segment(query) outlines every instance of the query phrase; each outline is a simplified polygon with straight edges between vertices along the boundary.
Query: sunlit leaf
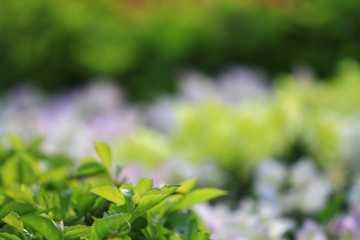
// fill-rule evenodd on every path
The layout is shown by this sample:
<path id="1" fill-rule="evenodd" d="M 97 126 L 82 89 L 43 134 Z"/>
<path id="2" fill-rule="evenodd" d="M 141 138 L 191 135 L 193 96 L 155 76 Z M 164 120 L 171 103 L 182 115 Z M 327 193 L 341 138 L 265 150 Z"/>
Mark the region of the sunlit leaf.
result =
<path id="1" fill-rule="evenodd" d="M 18 229 L 18 230 L 22 230 L 24 228 L 23 223 L 20 218 L 20 216 L 16 213 L 12 211 L 12 212 L 8 214 L 8 215 L 3 218 L 3 221 L 7 224 L 12 226 Z"/>
<path id="2" fill-rule="evenodd" d="M 145 192 L 141 198 L 136 209 L 135 208 L 135 213 L 140 214 L 144 213 L 148 210 L 152 208 L 164 200 L 177 190 L 179 186 L 167 186 L 160 189 L 156 189 L 150 190 Z"/>
<path id="3" fill-rule="evenodd" d="M 5 189 L 5 194 L 10 197 L 17 201 L 19 201 L 32 204 L 33 203 L 34 203 L 31 189 L 28 186 L 22 185 L 20 186 L 9 188 L 6 191 Z"/>
<path id="4" fill-rule="evenodd" d="M 93 193 L 108 200 L 117 204 L 121 205 L 125 204 L 125 199 L 124 195 L 118 188 L 111 186 L 104 186 L 100 187 L 94 188 L 90 191 Z"/>
<path id="5" fill-rule="evenodd" d="M 141 178 L 135 188 L 138 193 L 142 194 L 147 191 L 151 189 L 153 186 L 153 180 L 151 179 L 146 178 L 142 178 L 142 180 Z"/>
<path id="6" fill-rule="evenodd" d="M 172 210 L 178 210 L 182 209 L 187 208 L 195 204 L 201 203 L 217 197 L 222 196 L 226 194 L 226 191 L 221 190 L 217 189 L 203 188 L 205 189 L 198 189 L 194 190 L 189 193 L 184 195 L 183 197 L 178 199 L 171 207 Z"/>
<path id="7" fill-rule="evenodd" d="M 110 147 L 106 144 L 101 142 L 95 142 L 95 148 L 97 153 L 104 165 L 107 169 L 110 173 L 111 172 L 112 156 Z"/>
<path id="8" fill-rule="evenodd" d="M 177 192 L 182 193 L 186 193 L 192 190 L 195 186 L 198 180 L 195 178 L 193 179 L 187 180 L 179 184 L 180 186 L 177 190 Z"/>

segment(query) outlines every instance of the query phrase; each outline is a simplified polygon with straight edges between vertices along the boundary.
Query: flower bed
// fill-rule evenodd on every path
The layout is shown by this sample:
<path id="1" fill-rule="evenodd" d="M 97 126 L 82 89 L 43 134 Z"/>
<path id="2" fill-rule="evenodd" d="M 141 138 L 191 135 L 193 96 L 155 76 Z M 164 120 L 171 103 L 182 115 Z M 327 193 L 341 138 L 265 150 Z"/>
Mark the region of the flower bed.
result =
<path id="1" fill-rule="evenodd" d="M 120 90 L 108 83 L 98 83 L 50 98 L 31 88 L 20 88 L 1 100 L 0 131 L 2 135 L 17 132 L 27 142 L 42 136 L 41 156 L 54 156 L 53 161 L 59 171 L 44 178 L 68 176 L 70 157 L 77 166 L 86 155 L 97 156 L 92 147 L 92 142 L 99 140 L 107 142 L 112 146 L 114 161 L 125 165 L 119 178 L 135 183 L 145 177 L 153 179 L 156 186 L 166 183 L 175 184 L 195 177 L 199 178 L 198 185 L 202 187 L 215 187 L 227 190 L 229 195 L 194 208 L 213 235 L 213 239 L 275 239 L 288 239 L 305 240 L 358 238 L 359 190 L 358 180 L 360 169 L 357 143 L 360 135 L 358 124 L 360 98 L 358 94 L 360 71 L 357 63 L 346 61 L 339 68 L 338 73 L 325 83 L 313 80 L 309 72 L 278 78 L 273 86 L 267 85 L 262 75 L 244 68 L 236 68 L 211 81 L 199 73 L 190 73 L 181 80 L 178 94 L 171 97 L 165 96 L 150 104 L 144 105 L 128 103 Z M 25 180 L 34 183 L 39 179 L 26 174 Z M 6 176 L 2 181 L 16 181 L 20 178 Z M 13 167 L 1 168 L 5 175 Z M 11 196 L 6 195 L 6 201 L 10 201 Z M 68 166 L 62 170 L 62 164 Z M 17 140 L 11 143 L 16 146 Z M 9 218 L 18 217 L 13 214 Z"/>

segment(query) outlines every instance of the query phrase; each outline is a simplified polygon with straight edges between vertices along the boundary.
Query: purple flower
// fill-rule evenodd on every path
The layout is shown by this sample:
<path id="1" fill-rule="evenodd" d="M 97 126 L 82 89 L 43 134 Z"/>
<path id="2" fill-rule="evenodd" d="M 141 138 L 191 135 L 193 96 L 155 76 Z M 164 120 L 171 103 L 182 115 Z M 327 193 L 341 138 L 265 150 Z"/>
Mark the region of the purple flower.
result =
<path id="1" fill-rule="evenodd" d="M 337 223 L 335 229 L 337 234 L 340 238 L 341 239 L 352 240 L 356 240 L 360 239 L 360 220 L 358 215 L 354 215 L 352 216 L 345 216 L 340 219 Z"/>
<path id="2" fill-rule="evenodd" d="M 296 240 L 326 240 L 328 239 L 323 229 L 323 228 L 313 221 L 309 220 L 305 222 L 301 229 L 297 232 L 296 236 Z"/>

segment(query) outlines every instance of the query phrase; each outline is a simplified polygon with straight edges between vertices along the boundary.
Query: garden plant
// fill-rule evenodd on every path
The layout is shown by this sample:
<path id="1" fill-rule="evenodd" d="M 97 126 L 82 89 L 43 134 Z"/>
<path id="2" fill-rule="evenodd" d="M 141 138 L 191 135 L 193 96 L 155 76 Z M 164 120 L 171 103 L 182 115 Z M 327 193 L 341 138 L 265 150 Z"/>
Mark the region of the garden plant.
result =
<path id="1" fill-rule="evenodd" d="M 189 180 L 178 185 L 172 185 L 154 188 L 152 179 L 143 178 L 135 185 L 116 179 L 121 168 L 113 166 L 110 148 L 105 143 L 95 142 L 95 148 L 100 160 L 89 157 L 83 160 L 78 166 L 74 166 L 72 162 L 65 159 L 39 154 L 37 147 L 38 141 L 26 144 L 13 135 L 1 149 L 0 228 L 0 239 L 11 240 L 50 239 L 54 240 L 87 239 L 91 240 L 112 239 L 124 240 L 137 239 L 173 239 L 203 240 L 210 239 L 210 235 L 205 229 L 197 215 L 193 211 L 186 209 L 193 205 L 225 194 L 223 190 L 211 189 L 195 189 L 196 179 Z"/>

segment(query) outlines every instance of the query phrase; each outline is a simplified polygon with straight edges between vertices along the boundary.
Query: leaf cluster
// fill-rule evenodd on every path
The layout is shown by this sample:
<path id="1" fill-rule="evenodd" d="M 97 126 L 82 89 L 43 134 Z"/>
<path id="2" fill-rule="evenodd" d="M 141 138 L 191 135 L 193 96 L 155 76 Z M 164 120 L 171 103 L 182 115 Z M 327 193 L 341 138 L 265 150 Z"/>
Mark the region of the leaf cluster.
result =
<path id="1" fill-rule="evenodd" d="M 35 141 L 27 145 L 17 137 L 10 137 L 9 141 L 0 145 L 0 170 L 1 174 L 0 189 L 0 239 L 9 240 L 41 240 L 45 239 L 58 240 L 73 240 L 77 239 L 90 240 L 115 239 L 119 240 L 164 239 L 204 240 L 209 239 L 210 235 L 204 228 L 195 213 L 187 208 L 195 204 L 225 194 L 225 192 L 217 189 L 195 189 L 196 179 L 186 181 L 179 185 L 164 186 L 160 188 L 154 188 L 152 179 L 142 178 L 136 185 L 114 181 L 122 169 L 113 165 L 111 150 L 106 144 L 98 142 L 95 147 L 99 159 L 88 157 L 76 166 L 64 157 L 43 155 L 38 149 L 40 141 Z"/>

